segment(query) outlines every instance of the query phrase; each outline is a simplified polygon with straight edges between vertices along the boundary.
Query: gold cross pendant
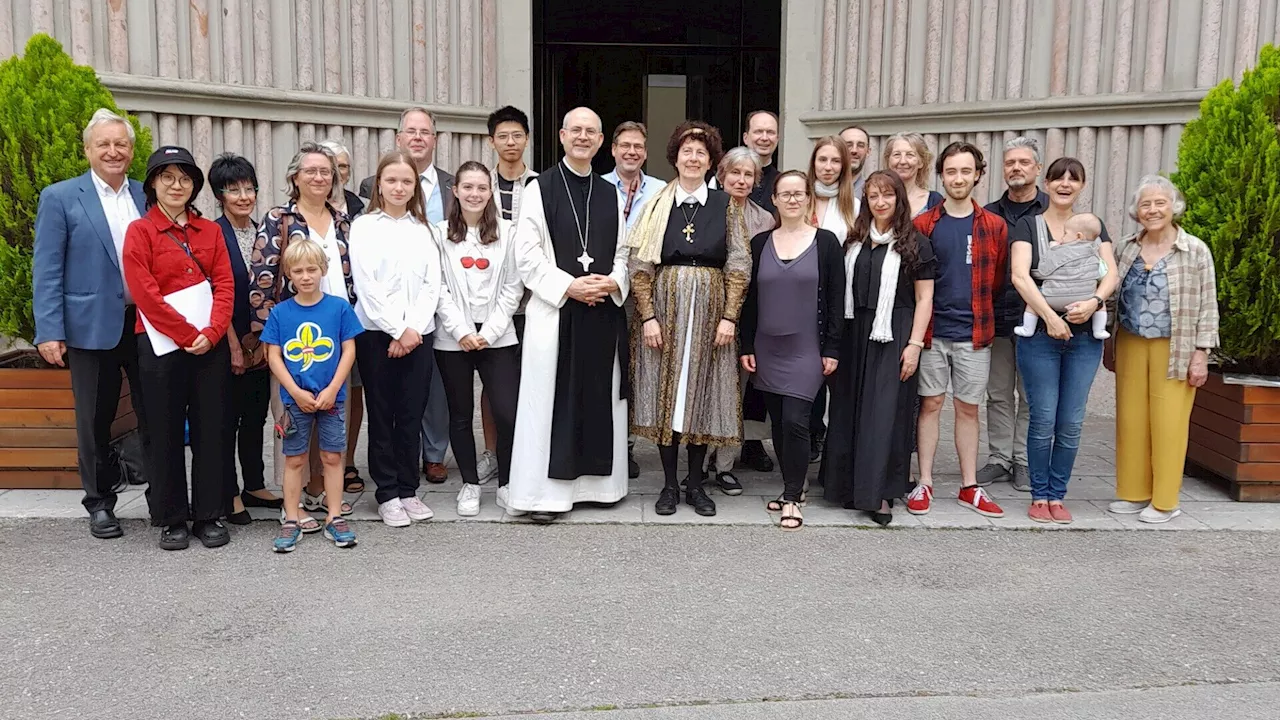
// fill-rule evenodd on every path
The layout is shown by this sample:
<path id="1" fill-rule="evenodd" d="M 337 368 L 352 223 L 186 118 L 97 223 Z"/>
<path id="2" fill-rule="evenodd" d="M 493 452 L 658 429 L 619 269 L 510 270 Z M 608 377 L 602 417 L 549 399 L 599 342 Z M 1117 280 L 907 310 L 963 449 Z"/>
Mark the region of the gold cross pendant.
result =
<path id="1" fill-rule="evenodd" d="M 687 242 L 692 243 L 693 241 L 692 236 L 694 233 L 694 227 L 691 222 L 686 224 L 686 225 L 682 231 L 685 236 Z"/>

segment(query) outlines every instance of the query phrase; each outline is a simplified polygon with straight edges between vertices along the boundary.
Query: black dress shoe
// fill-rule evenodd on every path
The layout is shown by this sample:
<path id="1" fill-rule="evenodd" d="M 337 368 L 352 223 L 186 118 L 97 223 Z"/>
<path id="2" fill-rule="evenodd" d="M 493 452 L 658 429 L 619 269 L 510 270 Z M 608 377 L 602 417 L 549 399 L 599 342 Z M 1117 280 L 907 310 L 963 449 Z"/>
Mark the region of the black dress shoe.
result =
<path id="1" fill-rule="evenodd" d="M 664 487 L 660 494 L 655 506 L 655 512 L 659 515 L 671 515 L 675 513 L 680 500 L 680 492 L 678 488 L 672 487 Z"/>
<path id="2" fill-rule="evenodd" d="M 736 496 L 740 495 L 744 492 L 744 488 L 738 479 L 730 472 L 718 472 L 714 484 L 718 488 L 725 494 L 731 496 Z"/>
<path id="3" fill-rule="evenodd" d="M 867 514 L 873 522 L 882 527 L 886 527 L 889 526 L 892 520 L 892 513 L 883 513 L 876 511 L 878 512 L 868 512 Z"/>
<path id="4" fill-rule="evenodd" d="M 270 500 L 258 497 L 246 491 L 241 493 L 241 499 L 242 503 L 246 508 L 251 507 L 259 507 L 271 509 L 281 509 L 283 506 L 283 498 L 277 498 Z"/>
<path id="5" fill-rule="evenodd" d="M 685 502 L 693 507 L 696 513 L 701 516 L 716 516 L 716 506 L 714 502 L 707 494 L 700 483 L 686 488 L 685 497 Z"/>
<path id="6" fill-rule="evenodd" d="M 639 477 L 640 473 L 640 468 L 639 464 L 635 459 L 633 453 L 629 452 L 628 455 L 628 475 L 629 479 L 635 479 Z"/>
<path id="7" fill-rule="evenodd" d="M 160 536 L 159 545 L 163 550 L 183 550 L 188 548 L 190 539 L 190 535 L 186 522 L 171 525 L 163 529 Z"/>
<path id="8" fill-rule="evenodd" d="M 252 517 L 247 510 L 241 510 L 243 511 L 228 514 L 226 517 L 227 522 L 236 525 L 244 526 L 252 524 Z"/>
<path id="9" fill-rule="evenodd" d="M 193 523 L 192 530 L 206 548 L 216 548 L 227 544 L 230 539 L 229 530 L 218 520 Z"/>
<path id="10" fill-rule="evenodd" d="M 93 537 L 101 539 L 109 539 L 122 537 L 123 533 L 121 525 L 111 510 L 99 510 L 90 514 L 90 530 Z"/>
<path id="11" fill-rule="evenodd" d="M 744 442 L 739 460 L 744 467 L 759 472 L 771 472 L 774 468 L 774 464 L 759 440 Z"/>
<path id="12" fill-rule="evenodd" d="M 555 521 L 559 517 L 559 513 L 538 511 L 529 513 L 529 517 L 533 522 L 543 524 L 549 524 Z"/>

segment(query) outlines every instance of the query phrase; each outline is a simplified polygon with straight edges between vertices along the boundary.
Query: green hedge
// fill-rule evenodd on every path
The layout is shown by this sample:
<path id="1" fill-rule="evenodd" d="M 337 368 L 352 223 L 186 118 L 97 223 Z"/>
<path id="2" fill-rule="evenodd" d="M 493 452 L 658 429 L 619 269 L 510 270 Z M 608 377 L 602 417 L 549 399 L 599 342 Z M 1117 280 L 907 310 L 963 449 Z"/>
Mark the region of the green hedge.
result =
<path id="1" fill-rule="evenodd" d="M 75 65 L 56 40 L 44 34 L 33 35 L 22 56 L 13 56 L 0 65 L 0 183 L 0 317 L 0 334 L 31 341 L 35 334 L 31 297 L 31 259 L 35 217 L 40 191 L 47 185 L 83 174 L 89 168 L 83 149 L 82 132 L 94 112 L 103 107 L 119 112 L 109 91 L 101 84 L 92 68 Z M 146 159 L 151 151 L 151 133 L 131 117 L 137 136 L 135 155 L 129 174 L 138 180 L 144 176 Z"/>
<path id="2" fill-rule="evenodd" d="M 1228 79 L 1210 91 L 1201 104 L 1199 117 L 1186 126 L 1179 148 L 1177 171 L 1171 178 L 1186 196 L 1187 208 L 1182 223 L 1186 230 L 1205 241 L 1215 256 L 1221 324 L 1221 347 L 1217 355 L 1224 370 L 1280 376 L 1280 186 L 1280 50 L 1270 44 L 1262 49 L 1257 67 L 1245 73 L 1238 88 Z"/>

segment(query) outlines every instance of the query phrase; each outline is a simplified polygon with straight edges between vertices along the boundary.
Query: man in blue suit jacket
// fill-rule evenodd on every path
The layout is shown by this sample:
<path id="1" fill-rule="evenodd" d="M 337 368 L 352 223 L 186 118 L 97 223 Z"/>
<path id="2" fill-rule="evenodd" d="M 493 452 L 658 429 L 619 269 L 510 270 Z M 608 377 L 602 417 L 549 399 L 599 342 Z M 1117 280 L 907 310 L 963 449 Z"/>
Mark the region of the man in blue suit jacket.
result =
<path id="1" fill-rule="evenodd" d="M 126 177 L 134 154 L 134 129 L 123 117 L 102 108 L 94 113 L 82 137 L 91 170 L 83 175 L 48 186 L 41 193 L 36 216 L 34 246 L 33 295 L 37 347 L 42 357 L 52 365 L 70 367 L 79 457 L 79 472 L 85 494 L 83 503 L 90 515 L 91 535 L 100 538 L 116 538 L 124 534 L 113 512 L 116 496 L 112 489 L 119 476 L 109 459 L 110 428 L 116 415 L 121 388 L 121 368 L 127 376 L 144 446 L 148 443 L 138 378 L 135 332 L 136 310 L 122 275 L 122 256 L 126 227 L 146 211 L 142 185 Z"/>

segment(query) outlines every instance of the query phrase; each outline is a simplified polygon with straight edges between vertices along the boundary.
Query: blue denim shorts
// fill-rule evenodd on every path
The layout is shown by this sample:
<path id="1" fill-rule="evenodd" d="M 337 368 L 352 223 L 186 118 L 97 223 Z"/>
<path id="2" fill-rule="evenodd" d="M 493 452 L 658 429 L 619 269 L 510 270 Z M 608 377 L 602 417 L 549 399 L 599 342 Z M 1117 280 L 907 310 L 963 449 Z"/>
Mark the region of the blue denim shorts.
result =
<path id="1" fill-rule="evenodd" d="M 321 451 L 339 453 L 345 452 L 346 438 L 343 402 L 337 402 L 332 409 L 310 413 L 305 413 L 292 403 L 285 405 L 285 411 L 289 416 L 294 430 L 292 434 L 283 438 L 283 455 L 290 457 L 308 454 L 313 430 L 318 433 L 319 447 Z"/>

